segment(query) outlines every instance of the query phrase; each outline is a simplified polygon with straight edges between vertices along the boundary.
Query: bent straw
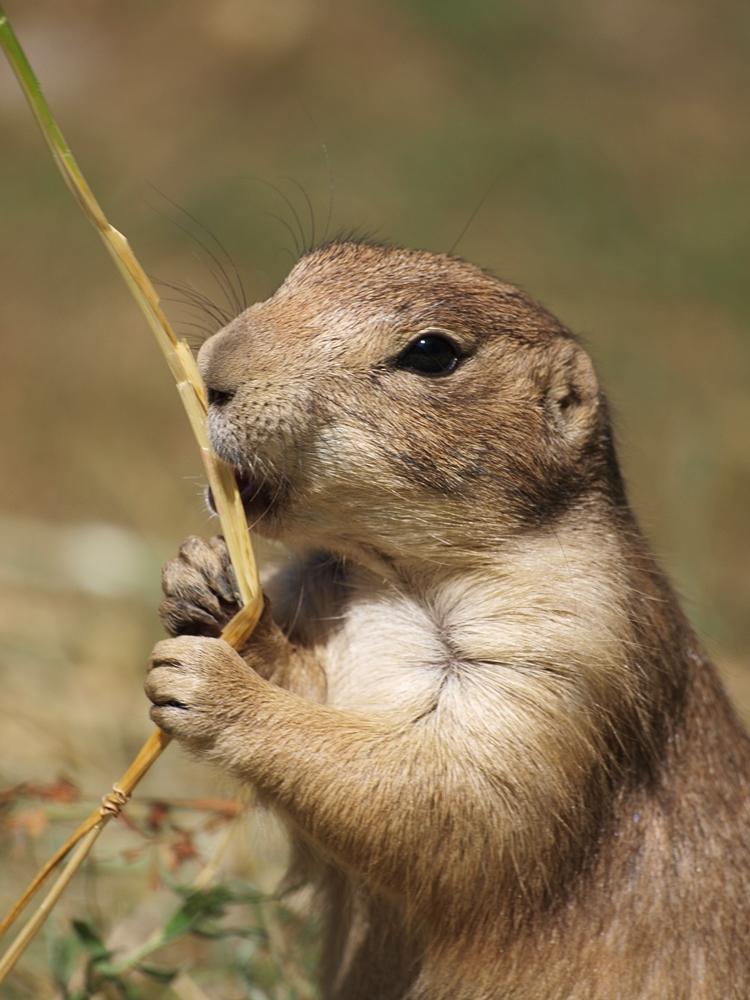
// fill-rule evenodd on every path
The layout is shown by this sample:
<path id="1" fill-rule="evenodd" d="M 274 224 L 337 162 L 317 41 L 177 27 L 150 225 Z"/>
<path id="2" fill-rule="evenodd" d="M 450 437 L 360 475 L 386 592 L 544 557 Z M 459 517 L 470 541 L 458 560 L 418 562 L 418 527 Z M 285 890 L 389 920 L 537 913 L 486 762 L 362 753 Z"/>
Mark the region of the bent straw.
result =
<path id="1" fill-rule="evenodd" d="M 83 176 L 46 103 L 37 80 L 15 36 L 4 12 L 0 6 L 0 43 L 17 77 L 64 181 L 99 234 L 152 330 L 170 368 L 199 447 L 237 581 L 243 606 L 221 635 L 234 646 L 241 646 L 256 624 L 263 609 L 263 600 L 244 510 L 232 468 L 217 457 L 211 449 L 207 429 L 207 398 L 194 358 L 186 342 L 177 339 L 159 304 L 159 297 L 123 235 L 110 225 Z M 82 841 L 50 893 L 0 962 L 0 984 L 4 980 L 40 927 L 68 883 L 82 863 L 102 829 L 113 815 L 117 815 L 136 785 L 169 743 L 169 737 L 156 729 L 122 779 L 104 799 L 102 807 L 90 816 L 40 872 L 0 927 L 0 935 L 6 930 L 59 862 L 76 843 Z"/>

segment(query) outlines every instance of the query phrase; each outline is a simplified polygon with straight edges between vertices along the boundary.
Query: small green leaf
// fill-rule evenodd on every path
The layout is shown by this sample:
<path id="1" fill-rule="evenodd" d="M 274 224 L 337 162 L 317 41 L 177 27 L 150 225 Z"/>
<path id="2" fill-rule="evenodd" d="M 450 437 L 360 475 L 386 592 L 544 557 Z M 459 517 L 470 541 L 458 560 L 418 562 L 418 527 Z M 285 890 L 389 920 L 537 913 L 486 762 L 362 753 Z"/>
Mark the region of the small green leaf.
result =
<path id="1" fill-rule="evenodd" d="M 268 936 L 267 932 L 259 928 L 245 928 L 241 927 L 221 928 L 206 924 L 193 927 L 192 933 L 200 937 L 212 939 L 219 939 L 231 937 L 252 938 L 263 940 L 267 940 Z"/>
<path id="2" fill-rule="evenodd" d="M 79 940 L 83 946 L 95 960 L 106 959 L 112 954 L 106 947 L 103 941 L 96 931 L 86 922 L 78 920 L 73 920 L 73 926 L 74 930 Z"/>
<path id="3" fill-rule="evenodd" d="M 162 943 L 166 944 L 189 932 L 196 918 L 195 916 L 182 907 L 173 914 L 164 926 L 162 936 Z"/>
<path id="4" fill-rule="evenodd" d="M 56 937 L 52 940 L 51 951 L 51 969 L 54 981 L 66 1000 L 69 996 L 67 989 L 68 983 L 73 970 L 75 957 L 78 953 L 78 943 L 72 935 L 63 937 Z"/>
<path id="5" fill-rule="evenodd" d="M 225 903 L 231 902 L 235 903 L 256 904 L 266 902 L 276 902 L 278 898 L 276 895 L 268 895 L 241 883 L 234 884 L 220 883 L 207 890 L 202 891 L 203 896 L 217 896 L 223 899 Z M 196 895 L 196 891 L 189 886 L 173 885 L 169 887 L 176 893 L 186 898 Z"/>
<path id="6" fill-rule="evenodd" d="M 122 999 L 123 1000 L 143 1000 L 143 995 L 133 984 L 121 979 L 113 980 L 114 989 L 116 989 Z"/>
<path id="7" fill-rule="evenodd" d="M 172 970 L 144 964 L 137 964 L 135 968 L 162 984 L 169 985 L 178 974 L 180 970 Z"/>
<path id="8" fill-rule="evenodd" d="M 205 891 L 194 891 L 187 895 L 185 902 L 182 907 L 173 914 L 164 927 L 162 943 L 165 944 L 181 936 L 194 930 L 197 924 L 208 918 L 215 918 L 223 916 L 227 904 L 235 902 L 235 894 L 228 887 L 220 885 Z"/>

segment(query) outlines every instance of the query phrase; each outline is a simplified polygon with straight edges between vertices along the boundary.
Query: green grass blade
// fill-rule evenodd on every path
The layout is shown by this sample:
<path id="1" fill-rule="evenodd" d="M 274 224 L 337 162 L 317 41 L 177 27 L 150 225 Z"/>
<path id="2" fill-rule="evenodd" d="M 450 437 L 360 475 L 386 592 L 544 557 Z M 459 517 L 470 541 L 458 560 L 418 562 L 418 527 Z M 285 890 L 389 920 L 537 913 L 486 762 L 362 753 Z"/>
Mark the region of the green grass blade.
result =
<path id="1" fill-rule="evenodd" d="M 1 6 L 0 9 L 0 43 L 17 77 L 44 137 L 61 172 L 68 186 L 87 215 L 99 225 L 106 224 L 106 220 L 87 184 L 61 132 L 52 115 L 41 91 L 39 83 L 20 45 Z"/>

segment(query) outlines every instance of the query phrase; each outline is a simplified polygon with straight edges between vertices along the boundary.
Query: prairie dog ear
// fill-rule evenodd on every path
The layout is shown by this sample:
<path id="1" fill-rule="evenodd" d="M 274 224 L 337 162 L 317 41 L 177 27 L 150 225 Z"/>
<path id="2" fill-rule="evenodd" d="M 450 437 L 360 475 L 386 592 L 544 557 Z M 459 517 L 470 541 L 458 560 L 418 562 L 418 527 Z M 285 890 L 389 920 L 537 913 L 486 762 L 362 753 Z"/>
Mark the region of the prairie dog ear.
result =
<path id="1" fill-rule="evenodd" d="M 573 341 L 565 341 L 553 362 L 545 399 L 546 407 L 554 423 L 572 444 L 590 429 L 599 407 L 599 386 L 591 360 L 585 351 Z"/>

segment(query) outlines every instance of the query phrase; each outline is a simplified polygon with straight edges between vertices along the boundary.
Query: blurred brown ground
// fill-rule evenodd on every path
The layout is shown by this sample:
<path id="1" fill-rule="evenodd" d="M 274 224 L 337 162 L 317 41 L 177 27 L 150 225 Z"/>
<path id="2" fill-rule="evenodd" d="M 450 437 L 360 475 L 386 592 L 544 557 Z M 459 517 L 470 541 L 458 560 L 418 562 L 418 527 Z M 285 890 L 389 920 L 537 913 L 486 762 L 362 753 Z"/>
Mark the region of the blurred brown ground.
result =
<path id="1" fill-rule="evenodd" d="M 410 246 L 447 250 L 492 182 L 496 182 L 457 251 L 527 289 L 586 339 L 615 407 L 622 460 L 638 514 L 747 719 L 750 715 L 750 9 L 742 0 L 224 0 L 6 0 L 5 5 L 67 138 L 113 223 L 125 232 L 149 273 L 162 279 L 195 283 L 224 308 L 220 291 L 193 254 L 203 252 L 182 226 L 221 256 L 211 238 L 167 199 L 193 215 L 224 243 L 242 276 L 249 300 L 266 296 L 289 268 L 293 239 L 274 213 L 294 228 L 293 213 L 269 182 L 289 197 L 310 237 L 308 205 L 290 176 L 310 195 L 319 239 L 329 210 L 329 185 L 322 136 L 333 164 L 333 234 L 354 230 Z M 160 633 L 155 614 L 159 563 L 188 533 L 213 531 L 201 498 L 202 470 L 167 369 L 101 246 L 63 187 L 7 66 L 0 65 L 0 678 L 0 779 L 4 783 L 65 772 L 94 793 L 110 784 L 149 729 L 140 679 L 149 649 Z M 216 778 L 171 750 L 147 782 L 162 795 L 214 787 Z M 168 302 L 179 331 L 210 321 Z"/>

